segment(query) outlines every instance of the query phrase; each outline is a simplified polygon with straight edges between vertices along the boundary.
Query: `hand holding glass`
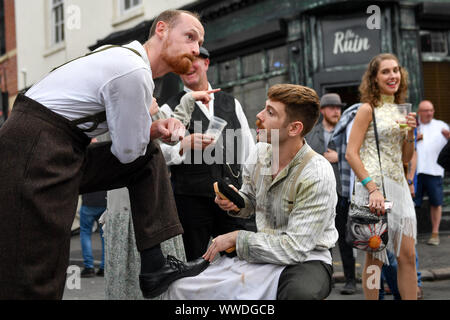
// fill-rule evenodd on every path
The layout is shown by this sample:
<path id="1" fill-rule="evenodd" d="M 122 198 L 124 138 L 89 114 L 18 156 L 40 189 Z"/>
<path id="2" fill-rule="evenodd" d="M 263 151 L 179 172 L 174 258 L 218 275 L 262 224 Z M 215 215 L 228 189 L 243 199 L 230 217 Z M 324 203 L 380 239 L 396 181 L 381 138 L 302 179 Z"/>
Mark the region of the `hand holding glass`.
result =
<path id="1" fill-rule="evenodd" d="M 411 106 L 413 106 L 409 103 L 404 103 L 402 104 L 397 104 L 397 109 L 399 113 L 399 115 L 397 119 L 396 120 L 400 127 L 401 128 L 407 128 L 408 126 L 407 121 L 407 117 L 411 111 Z"/>
<path id="2" fill-rule="evenodd" d="M 226 127 L 227 123 L 226 121 L 218 117 L 214 116 L 210 119 L 210 122 L 206 132 L 205 131 L 205 135 L 209 135 L 213 138 L 214 142 L 218 140 L 220 137 L 224 128 Z"/>

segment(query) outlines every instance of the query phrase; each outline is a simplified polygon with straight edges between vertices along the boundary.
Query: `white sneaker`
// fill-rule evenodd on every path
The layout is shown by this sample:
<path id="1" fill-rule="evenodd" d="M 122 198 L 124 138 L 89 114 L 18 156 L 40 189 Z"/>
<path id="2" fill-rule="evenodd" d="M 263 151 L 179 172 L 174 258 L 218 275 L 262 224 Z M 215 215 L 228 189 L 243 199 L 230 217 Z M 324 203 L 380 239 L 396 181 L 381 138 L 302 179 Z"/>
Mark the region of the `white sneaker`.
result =
<path id="1" fill-rule="evenodd" d="M 428 245 L 432 245 L 437 246 L 441 243 L 440 242 L 439 236 L 435 236 L 437 237 L 430 237 L 430 238 L 427 243 Z"/>

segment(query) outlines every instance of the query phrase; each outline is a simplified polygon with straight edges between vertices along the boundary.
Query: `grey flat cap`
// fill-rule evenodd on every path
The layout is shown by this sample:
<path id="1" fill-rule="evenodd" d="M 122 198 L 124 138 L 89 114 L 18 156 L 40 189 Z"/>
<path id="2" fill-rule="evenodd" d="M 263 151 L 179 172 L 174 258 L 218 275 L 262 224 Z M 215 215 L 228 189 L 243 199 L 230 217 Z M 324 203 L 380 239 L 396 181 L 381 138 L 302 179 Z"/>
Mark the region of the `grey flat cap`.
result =
<path id="1" fill-rule="evenodd" d="M 199 54 L 200 57 L 205 59 L 209 59 L 210 55 L 207 49 L 203 47 L 200 47 Z"/>
<path id="2" fill-rule="evenodd" d="M 343 107 L 347 104 L 344 103 L 343 104 L 339 95 L 335 93 L 329 93 L 324 95 L 323 95 L 320 101 L 320 107 L 331 106 L 339 106 Z"/>

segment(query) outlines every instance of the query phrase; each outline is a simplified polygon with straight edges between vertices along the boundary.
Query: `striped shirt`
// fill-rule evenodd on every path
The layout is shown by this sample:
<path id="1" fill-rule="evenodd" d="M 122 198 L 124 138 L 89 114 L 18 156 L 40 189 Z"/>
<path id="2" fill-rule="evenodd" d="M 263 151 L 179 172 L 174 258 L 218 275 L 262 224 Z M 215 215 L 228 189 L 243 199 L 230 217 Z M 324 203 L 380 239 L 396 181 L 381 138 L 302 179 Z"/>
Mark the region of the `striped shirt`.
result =
<path id="1" fill-rule="evenodd" d="M 230 215 L 246 218 L 256 213 L 256 223 L 258 232 L 239 231 L 236 245 L 236 249 L 238 257 L 252 263 L 269 263 L 283 265 L 291 265 L 311 260 L 321 260 L 331 265 L 331 256 L 328 249 L 333 248 L 339 236 L 334 223 L 337 200 L 336 182 L 332 167 L 324 157 L 315 153 L 298 176 L 298 170 L 305 157 L 312 149 L 306 142 L 289 164 L 273 179 L 271 173 L 272 152 L 270 144 L 262 143 L 257 143 L 257 151 L 252 154 L 244 167 L 243 174 L 243 183 L 240 193 L 245 199 L 246 206 L 236 214 L 229 212 Z"/>
<path id="2" fill-rule="evenodd" d="M 347 143 L 348 139 L 347 128 L 354 119 L 359 108 L 363 104 L 359 103 L 353 105 L 345 110 L 340 119 L 334 130 L 334 134 L 332 140 L 335 146 L 338 153 L 339 159 L 338 163 L 339 167 L 339 171 L 341 183 L 341 195 L 346 198 L 350 199 L 350 192 L 352 185 L 352 176 L 351 172 L 352 170 L 348 162 L 345 157 L 346 152 L 347 148 Z"/>

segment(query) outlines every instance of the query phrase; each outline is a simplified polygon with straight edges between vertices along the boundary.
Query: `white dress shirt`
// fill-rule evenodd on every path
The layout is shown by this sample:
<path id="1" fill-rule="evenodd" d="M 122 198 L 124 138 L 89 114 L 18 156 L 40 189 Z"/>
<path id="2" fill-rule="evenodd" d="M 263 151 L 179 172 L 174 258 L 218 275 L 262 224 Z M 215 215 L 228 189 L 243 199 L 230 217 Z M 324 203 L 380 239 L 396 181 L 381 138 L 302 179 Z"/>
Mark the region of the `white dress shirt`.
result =
<path id="1" fill-rule="evenodd" d="M 144 155 L 150 139 L 150 129 L 152 121 L 149 112 L 155 85 L 152 78 L 152 73 L 146 50 L 137 40 L 125 46 L 140 52 L 140 57 L 130 50 L 122 48 L 113 48 L 87 56 L 67 64 L 52 72 L 31 88 L 25 95 L 45 106 L 54 112 L 72 121 L 102 112 L 106 110 L 107 122 L 100 124 L 96 130 L 90 133 L 85 133 L 90 137 L 95 137 L 109 131 L 111 136 L 112 143 L 111 152 L 123 163 L 129 163 Z M 78 125 L 82 129 L 88 129 L 92 124 Z"/>
<path id="2" fill-rule="evenodd" d="M 241 164 L 245 163 L 247 158 L 255 149 L 255 142 L 251 133 L 248 122 L 242 107 L 238 100 L 235 99 L 236 108 L 235 109 L 236 114 L 241 126 L 242 134 L 242 142 L 241 144 L 242 148 L 241 152 L 236 153 L 242 157 L 236 161 Z M 165 144 L 161 144 L 161 149 L 165 158 L 167 166 L 180 164 L 185 160 L 186 154 L 182 156 L 179 155 L 181 143 L 172 146 Z M 207 108 L 201 101 L 196 101 L 196 103 L 200 109 L 209 120 L 215 115 L 214 110 L 214 93 L 210 94 L 211 99 Z M 172 112 L 171 107 L 165 104 L 159 109 L 166 114 L 171 114 Z M 184 90 L 186 93 L 193 91 L 184 86 Z M 208 84 L 208 90 L 212 90 L 211 84 Z"/>
<path id="3" fill-rule="evenodd" d="M 449 126 L 444 122 L 440 120 L 432 119 L 429 123 L 425 124 L 419 122 L 418 132 L 423 133 L 423 139 L 417 142 L 417 174 L 424 174 L 444 177 L 444 168 L 440 166 L 437 162 L 438 157 L 440 152 L 446 144 L 447 140 L 442 133 L 442 129 L 449 130 Z"/>

